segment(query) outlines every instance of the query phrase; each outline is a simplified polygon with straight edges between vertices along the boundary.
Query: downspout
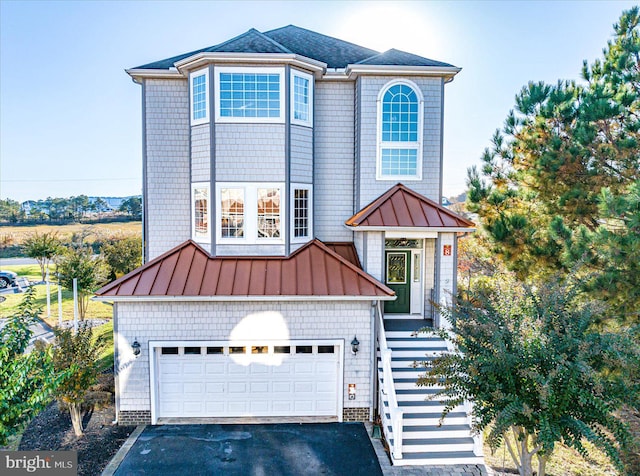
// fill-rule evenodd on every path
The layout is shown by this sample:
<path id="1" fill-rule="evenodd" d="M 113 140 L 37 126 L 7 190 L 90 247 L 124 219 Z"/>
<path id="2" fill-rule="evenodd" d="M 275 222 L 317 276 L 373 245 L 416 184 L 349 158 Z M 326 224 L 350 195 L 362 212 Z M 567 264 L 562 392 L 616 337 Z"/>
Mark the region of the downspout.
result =
<path id="1" fill-rule="evenodd" d="M 142 90 L 142 261 L 144 265 L 149 259 L 149 246 L 147 240 L 149 235 L 148 232 L 148 198 L 147 175 L 147 143 L 146 124 L 147 120 L 146 115 L 146 81 L 142 79 L 141 84 Z"/>
<path id="2" fill-rule="evenodd" d="M 115 419 L 111 424 L 118 424 L 119 418 L 120 399 L 119 380 L 119 374 L 118 369 L 119 365 L 118 360 L 119 362 L 118 340 L 117 338 L 118 332 L 117 305 L 114 301 L 113 306 L 113 331 L 114 353 L 114 375 L 115 397 Z"/>
<path id="3" fill-rule="evenodd" d="M 377 399 L 377 393 L 378 393 L 376 377 L 377 373 L 377 344 L 376 310 L 379 303 L 379 301 L 372 301 L 371 306 L 371 316 L 370 320 L 371 332 L 371 356 L 373 365 L 371 367 L 370 378 L 371 400 L 369 421 L 374 421 Z"/>
<path id="4" fill-rule="evenodd" d="M 290 101 L 290 80 L 291 70 L 289 64 L 285 68 L 284 80 L 285 118 L 285 149 L 284 153 L 285 167 L 285 188 L 284 192 L 285 198 L 280 202 L 285 204 L 283 211 L 285 243 L 285 256 L 289 256 L 291 251 L 291 231 L 290 220 L 291 212 L 290 208 L 291 200 L 291 119 L 290 110 L 291 106 Z"/>
<path id="5" fill-rule="evenodd" d="M 435 248 L 435 277 L 436 277 L 434 285 L 435 285 L 434 294 L 434 302 L 436 306 L 440 304 L 441 274 L 441 235 L 439 232 L 436 239 Z M 434 320 L 433 325 L 434 329 L 440 328 L 440 312 L 436 309 L 434 316 Z"/>
<path id="6" fill-rule="evenodd" d="M 209 69 L 209 120 L 209 140 L 210 144 L 209 157 L 210 175 L 209 180 L 210 184 L 209 189 L 209 217 L 210 215 L 209 229 L 211 238 L 210 249 L 211 256 L 217 256 L 217 246 L 216 219 L 217 208 L 216 171 L 216 143 L 215 120 L 215 92 L 214 88 L 215 80 L 215 66 L 210 64 Z"/>

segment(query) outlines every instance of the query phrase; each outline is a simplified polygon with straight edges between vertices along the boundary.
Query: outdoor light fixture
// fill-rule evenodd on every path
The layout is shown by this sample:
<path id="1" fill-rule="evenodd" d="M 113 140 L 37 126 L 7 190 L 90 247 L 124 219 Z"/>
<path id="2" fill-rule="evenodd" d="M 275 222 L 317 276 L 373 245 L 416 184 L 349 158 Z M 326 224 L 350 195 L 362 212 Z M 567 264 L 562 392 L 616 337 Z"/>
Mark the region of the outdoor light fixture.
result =
<path id="1" fill-rule="evenodd" d="M 137 337 L 132 344 L 133 345 L 131 345 L 134 356 L 138 356 L 141 352 L 141 347 L 140 343 L 137 341 Z"/>
<path id="2" fill-rule="evenodd" d="M 356 355 L 359 350 L 359 346 L 360 342 L 358 341 L 356 336 L 354 336 L 354 338 L 351 342 L 351 350 L 354 355 Z"/>

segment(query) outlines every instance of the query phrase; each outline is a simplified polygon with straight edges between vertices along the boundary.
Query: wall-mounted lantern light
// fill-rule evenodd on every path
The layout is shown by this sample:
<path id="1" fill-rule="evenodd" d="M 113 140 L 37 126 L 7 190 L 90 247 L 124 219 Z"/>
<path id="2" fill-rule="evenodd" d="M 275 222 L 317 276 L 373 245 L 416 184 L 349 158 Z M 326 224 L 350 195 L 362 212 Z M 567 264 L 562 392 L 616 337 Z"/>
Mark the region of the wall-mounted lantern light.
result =
<path id="1" fill-rule="evenodd" d="M 354 336 L 354 338 L 351 342 L 351 350 L 354 355 L 356 355 L 359 350 L 359 346 L 360 342 L 358 341 L 356 336 Z"/>
<path id="2" fill-rule="evenodd" d="M 140 343 L 137 341 L 137 337 L 132 344 L 131 345 L 131 346 L 134 356 L 138 356 L 141 352 L 141 347 Z"/>

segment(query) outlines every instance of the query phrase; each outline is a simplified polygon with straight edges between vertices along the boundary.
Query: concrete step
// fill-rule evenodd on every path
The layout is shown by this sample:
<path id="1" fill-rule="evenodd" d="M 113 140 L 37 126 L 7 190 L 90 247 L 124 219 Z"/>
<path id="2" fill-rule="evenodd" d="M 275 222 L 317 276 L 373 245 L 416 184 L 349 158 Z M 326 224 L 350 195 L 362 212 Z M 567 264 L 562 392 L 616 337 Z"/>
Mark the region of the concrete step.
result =
<path id="1" fill-rule="evenodd" d="M 444 425 L 440 426 L 436 425 L 403 425 L 403 438 L 416 439 L 462 438 L 469 438 L 471 435 L 471 429 L 469 425 Z M 392 430 L 390 426 L 388 430 Z"/>
<path id="2" fill-rule="evenodd" d="M 392 349 L 392 353 L 391 356 L 393 360 L 404 357 L 411 357 L 417 360 L 428 358 L 432 359 L 441 356 L 447 349 L 429 348 L 421 348 L 403 347 Z"/>
<path id="3" fill-rule="evenodd" d="M 428 425 L 427 426 L 439 425 L 442 414 L 442 412 L 433 411 L 429 412 L 421 412 L 414 409 L 404 408 L 405 412 L 403 415 L 403 425 L 416 426 Z M 463 425 L 468 424 L 467 420 L 467 416 L 465 412 L 457 411 L 448 414 L 444 420 L 442 425 Z M 390 419 L 390 414 L 386 412 L 386 417 Z"/>
<path id="4" fill-rule="evenodd" d="M 438 401 L 433 401 L 421 399 L 422 400 L 406 400 L 404 396 L 396 396 L 399 408 L 405 412 L 418 413 L 434 413 L 441 415 L 447 405 L 444 402 Z M 453 412 L 459 412 L 466 415 L 464 406 L 461 405 L 454 407 Z M 388 407 L 388 403 L 384 401 L 385 407 Z"/>
<path id="5" fill-rule="evenodd" d="M 440 339 L 408 337 L 408 338 L 387 339 L 387 346 L 392 349 L 392 351 L 404 349 L 414 349 L 437 350 L 446 351 L 447 349 L 446 343 Z"/>
<path id="6" fill-rule="evenodd" d="M 409 453 L 403 454 L 403 459 L 396 459 L 392 457 L 393 465 L 397 466 L 418 465 L 435 465 L 468 464 L 474 465 L 477 464 L 484 464 L 484 460 L 481 456 L 477 456 L 471 451 L 445 451 L 443 452 L 423 452 Z"/>
<path id="7" fill-rule="evenodd" d="M 433 332 L 423 332 L 404 330 L 385 330 L 385 338 L 389 341 L 390 339 L 401 338 L 405 339 L 408 338 L 423 338 L 434 337 Z M 435 337 L 439 340 L 442 340 L 438 337 Z"/>
<path id="8" fill-rule="evenodd" d="M 436 400 L 428 400 L 433 397 L 434 397 L 438 390 L 432 389 L 427 387 L 419 388 L 409 389 L 396 389 L 396 395 L 398 402 L 411 401 L 440 401 L 440 399 Z"/>
<path id="9" fill-rule="evenodd" d="M 415 438 L 402 438 L 402 450 L 403 454 L 410 453 L 415 453 L 419 452 L 423 453 L 444 452 L 473 452 L 474 442 L 473 438 L 469 437 L 463 438 L 441 438 L 437 439 Z M 393 445 L 393 437 L 390 442 L 390 445 Z"/>
<path id="10" fill-rule="evenodd" d="M 394 366 L 392 365 L 392 372 L 394 379 L 399 378 L 412 378 L 415 380 L 420 376 L 426 374 L 426 369 L 423 367 L 414 368 L 408 365 Z M 382 367 L 380 364 L 379 369 L 380 374 L 382 374 Z"/>

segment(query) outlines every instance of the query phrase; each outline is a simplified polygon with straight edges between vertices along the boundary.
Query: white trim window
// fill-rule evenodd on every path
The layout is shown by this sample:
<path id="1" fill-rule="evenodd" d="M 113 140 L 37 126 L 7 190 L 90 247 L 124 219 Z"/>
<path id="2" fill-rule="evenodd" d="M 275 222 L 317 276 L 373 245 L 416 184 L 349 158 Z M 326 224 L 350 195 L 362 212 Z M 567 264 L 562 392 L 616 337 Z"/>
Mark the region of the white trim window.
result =
<path id="1" fill-rule="evenodd" d="M 291 202 L 290 206 L 291 214 L 291 242 L 298 243 L 307 241 L 311 238 L 313 229 L 312 214 L 313 207 L 312 196 L 312 189 L 311 185 L 297 184 L 292 184 L 291 189 Z"/>
<path id="2" fill-rule="evenodd" d="M 257 188 L 257 239 L 277 239 L 281 238 L 281 189 L 277 187 L 270 187 L 268 188 Z"/>
<path id="3" fill-rule="evenodd" d="M 236 239 L 244 237 L 244 203 L 245 199 L 244 194 L 244 188 L 227 187 L 220 190 L 220 202 L 219 206 L 220 214 L 220 237 L 226 239 Z"/>
<path id="4" fill-rule="evenodd" d="M 190 111 L 191 125 L 195 125 L 207 123 L 209 122 L 209 108 L 208 91 L 209 79 L 208 68 L 190 73 Z"/>
<path id="5" fill-rule="evenodd" d="M 404 179 L 421 180 L 422 176 L 422 147 L 423 125 L 423 99 L 419 88 L 410 81 L 403 80 L 390 82 L 381 90 L 378 99 L 378 131 L 377 180 L 400 180 Z"/>
<path id="6" fill-rule="evenodd" d="M 282 226 L 284 214 L 282 197 L 284 196 L 284 183 L 239 183 L 217 183 L 217 206 L 216 232 L 219 243 L 224 244 L 280 244 L 284 243 Z"/>
<path id="7" fill-rule="evenodd" d="M 296 70 L 291 70 L 290 81 L 291 121 L 294 124 L 312 127 L 313 123 L 313 76 L 309 74 Z"/>
<path id="8" fill-rule="evenodd" d="M 192 236 L 194 241 L 201 243 L 211 243 L 210 210 L 210 187 L 209 183 L 192 183 Z"/>
<path id="9" fill-rule="evenodd" d="M 252 68 L 230 67 L 216 67 L 215 82 L 217 100 L 215 104 L 216 122 L 284 122 L 283 68 Z"/>

